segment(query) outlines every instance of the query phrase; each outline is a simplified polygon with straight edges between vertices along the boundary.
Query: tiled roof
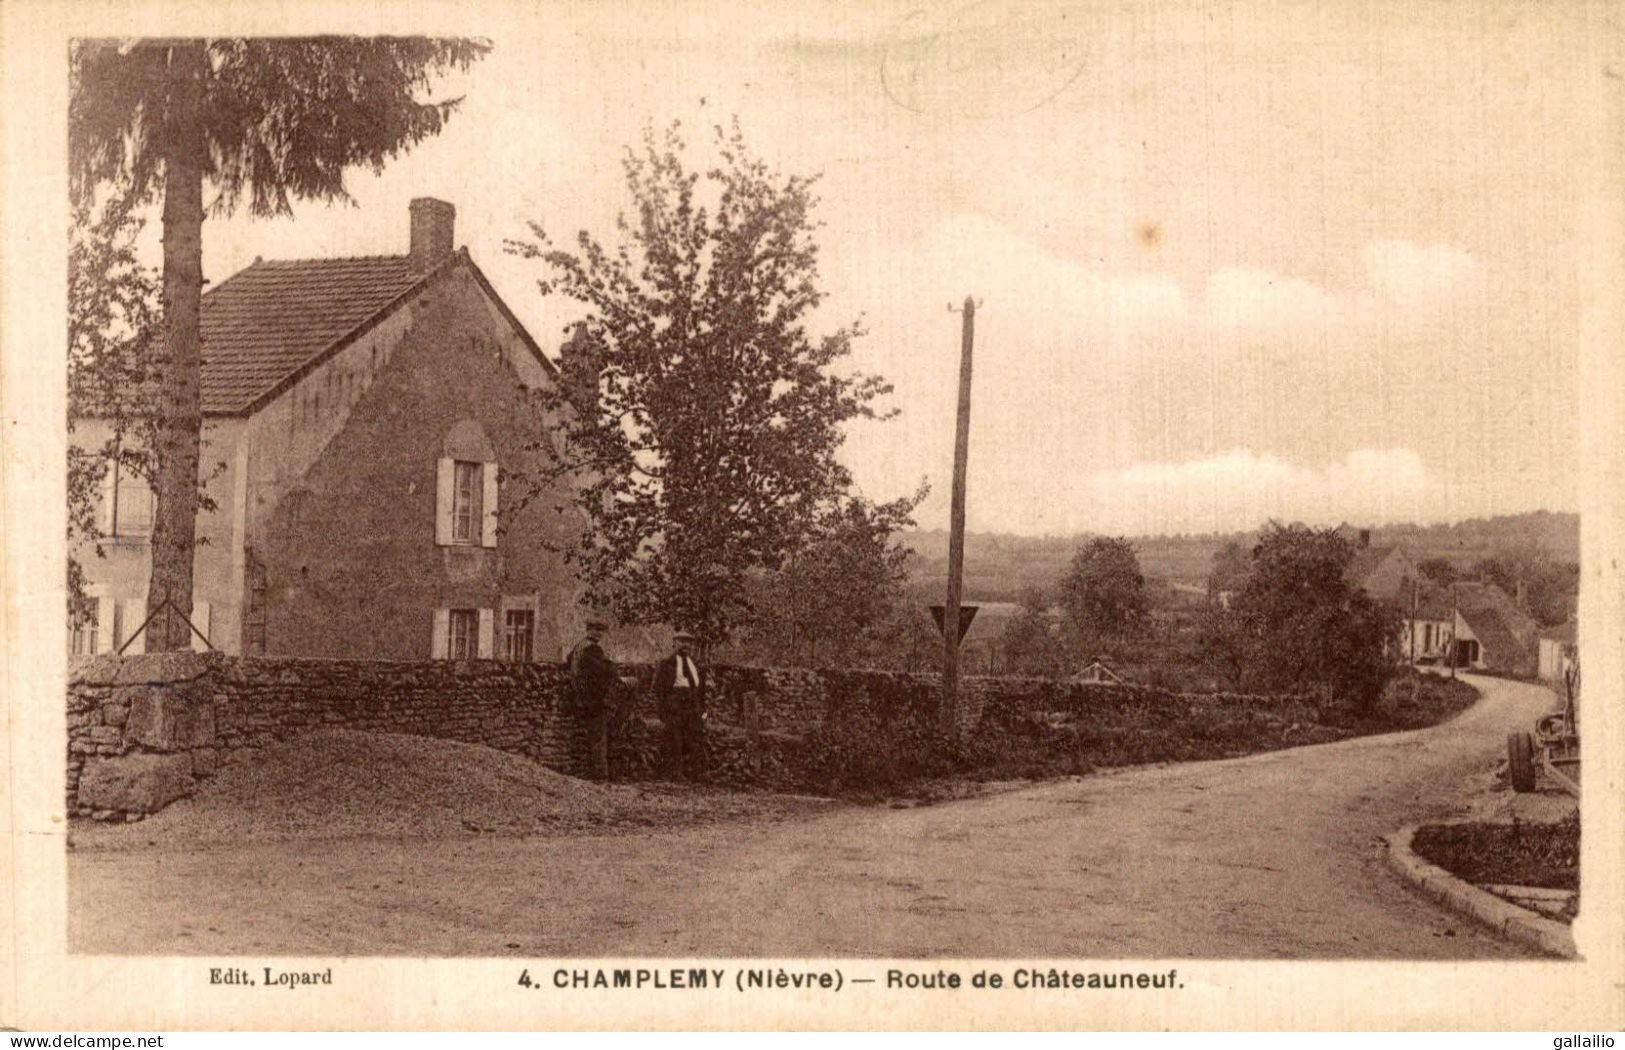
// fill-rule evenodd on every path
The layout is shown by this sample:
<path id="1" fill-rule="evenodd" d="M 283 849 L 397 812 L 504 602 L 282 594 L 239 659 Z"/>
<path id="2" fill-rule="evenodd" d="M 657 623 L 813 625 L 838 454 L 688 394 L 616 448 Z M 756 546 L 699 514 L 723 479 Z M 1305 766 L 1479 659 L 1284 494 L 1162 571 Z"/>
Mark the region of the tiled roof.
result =
<path id="1" fill-rule="evenodd" d="M 1455 606 L 1448 589 L 1424 585 L 1419 591 L 1415 608 L 1415 619 L 1422 620 L 1446 621 L 1453 619 Z"/>
<path id="2" fill-rule="evenodd" d="M 1526 647 L 1508 625 L 1500 610 L 1489 606 L 1463 607 L 1460 613 L 1480 643 L 1485 663 L 1494 668 L 1513 668 Z"/>
<path id="3" fill-rule="evenodd" d="M 257 262 L 203 294 L 201 320 L 201 395 L 204 414 L 237 414 L 247 410 L 300 368 L 351 333 L 426 278 L 411 271 L 408 255 Z"/>
<path id="4" fill-rule="evenodd" d="M 1464 581 L 1456 584 L 1456 596 L 1459 607 L 1465 616 L 1470 612 L 1481 610 L 1493 611 L 1498 619 L 1521 643 L 1531 644 L 1538 631 L 1538 626 L 1535 621 L 1520 609 L 1510 596 L 1496 584 L 1470 581 Z"/>

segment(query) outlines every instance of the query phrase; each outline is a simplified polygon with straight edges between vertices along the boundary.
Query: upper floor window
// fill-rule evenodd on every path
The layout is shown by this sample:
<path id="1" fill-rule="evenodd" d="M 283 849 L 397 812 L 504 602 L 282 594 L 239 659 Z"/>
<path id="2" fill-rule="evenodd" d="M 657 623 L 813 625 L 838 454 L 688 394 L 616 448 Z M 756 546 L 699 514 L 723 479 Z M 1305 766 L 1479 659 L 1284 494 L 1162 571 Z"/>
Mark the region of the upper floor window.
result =
<path id="1" fill-rule="evenodd" d="M 435 543 L 444 546 L 478 546 L 490 548 L 497 545 L 499 470 L 493 446 L 478 423 L 471 420 L 463 420 L 454 424 L 447 433 L 436 471 Z"/>
<path id="2" fill-rule="evenodd" d="M 481 491 L 480 477 L 482 464 L 464 461 L 454 461 L 454 478 L 452 512 L 452 539 L 454 543 L 471 544 L 477 542 Z"/>
<path id="3" fill-rule="evenodd" d="M 110 465 L 104 478 L 103 509 L 103 533 L 110 537 L 149 536 L 153 527 L 154 499 L 152 490 L 145 480 L 115 459 Z"/>

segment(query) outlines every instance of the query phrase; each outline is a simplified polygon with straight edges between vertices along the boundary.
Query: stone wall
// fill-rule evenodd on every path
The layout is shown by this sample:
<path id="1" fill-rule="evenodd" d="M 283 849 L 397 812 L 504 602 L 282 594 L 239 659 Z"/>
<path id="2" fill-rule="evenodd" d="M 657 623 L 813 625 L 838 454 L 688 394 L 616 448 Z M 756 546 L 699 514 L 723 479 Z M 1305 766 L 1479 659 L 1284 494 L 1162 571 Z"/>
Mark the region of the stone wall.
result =
<path id="1" fill-rule="evenodd" d="M 713 667 L 706 726 L 715 781 L 742 786 L 839 791 L 895 784 L 914 776 L 989 771 L 1038 776 L 1132 762 L 1218 757 L 1348 735 L 1319 724 L 1319 711 L 1307 698 L 1172 694 L 1144 688 L 1006 678 L 968 678 L 962 682 L 961 737 L 950 741 L 937 728 L 938 685 L 935 676 L 877 671 Z M 222 763 L 302 730 L 323 727 L 415 734 L 473 743 L 526 755 L 554 769 L 580 774 L 586 752 L 584 727 L 564 709 L 560 666 L 547 663 L 325 660 L 227 656 L 218 652 L 88 658 L 72 667 L 68 700 L 68 808 L 73 815 L 132 820 L 187 794 Z M 636 684 L 614 706 L 616 779 L 657 777 L 660 727 L 645 666 L 622 669 Z"/>
<path id="2" fill-rule="evenodd" d="M 526 755 L 553 768 L 576 773 L 583 746 L 578 724 L 560 712 L 559 668 L 549 664 L 514 665 L 495 662 L 404 662 L 232 657 L 217 653 L 174 653 L 122 657 L 98 656 L 71 668 L 67 710 L 68 744 L 67 802 L 70 814 L 122 819 L 156 811 L 192 790 L 196 779 L 210 776 L 220 763 L 304 729 L 328 727 L 407 733 L 475 743 Z"/>

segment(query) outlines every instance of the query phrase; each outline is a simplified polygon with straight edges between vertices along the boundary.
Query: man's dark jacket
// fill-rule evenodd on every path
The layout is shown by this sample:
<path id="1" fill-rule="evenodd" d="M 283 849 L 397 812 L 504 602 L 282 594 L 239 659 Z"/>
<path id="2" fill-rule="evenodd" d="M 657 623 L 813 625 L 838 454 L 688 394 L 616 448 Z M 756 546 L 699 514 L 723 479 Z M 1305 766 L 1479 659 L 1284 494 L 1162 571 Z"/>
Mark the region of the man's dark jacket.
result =
<path id="1" fill-rule="evenodd" d="M 659 710 L 666 711 L 680 694 L 675 688 L 677 672 L 677 655 L 673 654 L 661 661 L 656 667 L 653 688 Z M 692 655 L 688 657 L 698 683 L 686 692 L 686 698 L 693 704 L 694 714 L 704 713 L 708 675 L 703 666 Z"/>
<path id="2" fill-rule="evenodd" d="M 615 667 L 598 642 L 585 638 L 570 653 L 568 660 L 572 696 L 576 711 L 583 714 L 594 715 L 602 711 L 617 682 Z"/>

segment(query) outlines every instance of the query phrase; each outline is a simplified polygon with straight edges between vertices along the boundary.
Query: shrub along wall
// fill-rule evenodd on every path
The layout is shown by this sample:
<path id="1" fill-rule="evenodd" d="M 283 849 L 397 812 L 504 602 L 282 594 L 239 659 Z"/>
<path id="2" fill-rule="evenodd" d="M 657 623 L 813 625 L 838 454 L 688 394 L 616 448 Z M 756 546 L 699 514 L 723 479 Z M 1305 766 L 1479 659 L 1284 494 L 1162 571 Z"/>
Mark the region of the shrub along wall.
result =
<path id="1" fill-rule="evenodd" d="M 713 779 L 724 784 L 843 794 L 881 794 L 923 778 L 952 775 L 992 778 L 1067 775 L 1100 767 L 1148 762 L 1226 757 L 1352 736 L 1358 729 L 1327 723 L 1319 706 L 1310 697 L 1239 694 L 1177 694 L 1147 688 L 1020 678 L 973 677 L 961 681 L 960 736 L 950 739 L 938 726 L 939 685 L 935 676 L 897 672 L 720 667 L 713 670 L 706 726 Z M 658 775 L 659 722 L 645 689 L 623 699 L 612 756 L 615 775 L 629 780 Z"/>
<path id="2" fill-rule="evenodd" d="M 718 667 L 713 669 L 707 724 L 712 780 L 727 785 L 851 794 L 881 794 L 921 778 L 951 774 L 991 777 L 1056 775 L 1137 762 L 1223 757 L 1353 735 L 1358 729 L 1327 724 L 1309 698 L 1225 694 L 1181 695 L 1148 689 L 1032 679 L 972 678 L 962 681 L 961 735 L 951 740 L 937 728 L 938 687 L 934 676 L 868 671 Z M 581 773 L 586 750 L 585 728 L 562 704 L 562 671 L 554 664 L 511 665 L 495 662 L 309 660 L 177 653 L 93 658 L 72 669 L 68 701 L 68 806 L 71 813 L 123 820 L 161 809 L 234 756 L 306 729 L 325 726 L 441 737 L 521 753 L 560 771 Z M 638 681 L 614 705 L 613 771 L 618 780 L 658 777 L 660 725 L 648 687 L 649 667 L 626 669 Z"/>

